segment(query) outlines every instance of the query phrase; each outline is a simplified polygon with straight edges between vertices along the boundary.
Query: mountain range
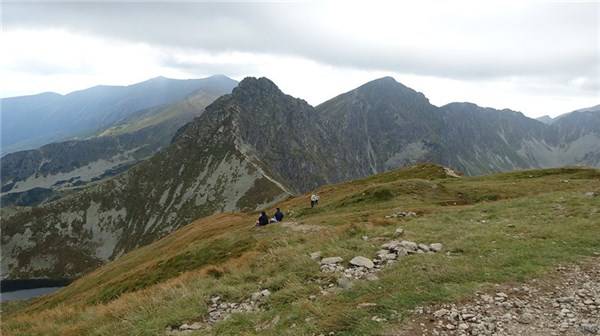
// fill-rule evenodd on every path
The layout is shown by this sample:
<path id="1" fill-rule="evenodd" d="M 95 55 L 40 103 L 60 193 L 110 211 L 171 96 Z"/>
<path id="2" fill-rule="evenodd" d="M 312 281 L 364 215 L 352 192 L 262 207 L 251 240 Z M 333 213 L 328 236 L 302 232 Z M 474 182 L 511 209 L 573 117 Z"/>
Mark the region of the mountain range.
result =
<path id="1" fill-rule="evenodd" d="M 214 76 L 196 80 L 177 80 L 160 77 L 128 87 L 111 87 L 112 95 L 98 102 L 97 87 L 67 95 L 61 104 L 69 106 L 68 111 L 63 111 L 66 119 L 72 114 L 92 108 L 98 104 L 109 107 L 101 114 L 74 120 L 68 128 L 72 134 L 91 131 L 89 122 L 95 119 L 94 134 L 84 139 L 75 139 L 43 145 L 39 148 L 6 154 L 1 160 L 2 206 L 33 206 L 58 198 L 91 182 L 100 181 L 123 171 L 134 164 L 151 156 L 170 142 L 177 129 L 201 114 L 207 106 L 220 96 L 231 92 L 238 82 L 223 76 Z M 28 108 L 37 96 L 7 99 L 8 109 L 3 111 L 3 119 L 14 119 L 16 110 L 24 117 L 30 114 Z M 23 125 L 17 125 L 13 131 L 26 134 Z M 53 109 L 67 109 L 57 105 L 45 113 L 53 114 Z M 56 125 L 50 124 L 44 132 L 51 132 Z M 71 95 L 87 97 L 75 100 Z M 144 97 L 159 96 L 150 101 Z M 154 105 L 169 101 L 173 104 Z M 14 101 L 25 101 L 20 106 Z M 47 126 L 40 122 L 39 128 Z M 138 110 L 134 108 L 152 106 Z M 104 118 L 101 123 L 97 118 Z M 99 112 L 94 110 L 90 114 Z"/>
<path id="2" fill-rule="evenodd" d="M 436 162 L 471 175 L 508 170 L 571 165 L 600 166 L 600 115 L 597 108 L 571 113 L 547 123 L 531 119 L 518 112 L 485 108 L 469 103 L 453 103 L 440 107 L 433 106 L 424 95 L 397 82 L 389 76 L 368 83 L 314 107 L 303 100 L 285 94 L 267 78 L 246 78 L 229 94 L 225 94 L 206 107 L 204 113 L 176 131 L 170 144 L 146 160 L 141 161 L 124 172 L 37 207 L 12 209 L 2 222 L 2 278 L 75 277 L 130 250 L 153 241 L 197 218 L 220 212 L 239 210 L 249 211 L 265 207 L 291 195 L 312 190 L 320 185 L 345 181 L 420 162 Z"/>
<path id="3" fill-rule="evenodd" d="M 48 143 L 77 137 L 82 138 L 88 137 L 127 118 L 132 114 L 144 109 L 172 103 L 182 99 L 196 91 L 201 90 L 218 95 L 229 92 L 236 82 L 224 76 L 215 76 L 203 79 L 178 80 L 158 77 L 139 83 L 127 86 L 113 86 L 101 85 L 63 95 L 50 92 L 28 96 L 5 98 L 0 101 L 2 108 L 1 120 L 2 128 L 2 155 L 19 150 L 32 149 Z"/>

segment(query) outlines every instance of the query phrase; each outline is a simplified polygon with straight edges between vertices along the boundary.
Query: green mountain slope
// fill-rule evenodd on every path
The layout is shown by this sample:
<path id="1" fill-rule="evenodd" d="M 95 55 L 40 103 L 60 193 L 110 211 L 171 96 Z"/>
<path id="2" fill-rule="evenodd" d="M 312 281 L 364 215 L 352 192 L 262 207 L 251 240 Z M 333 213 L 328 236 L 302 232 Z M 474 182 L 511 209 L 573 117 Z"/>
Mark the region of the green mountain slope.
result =
<path id="1" fill-rule="evenodd" d="M 288 214 L 285 222 L 258 229 L 252 226 L 257 213 L 221 214 L 198 220 L 151 244 L 133 251 L 85 276 L 55 294 L 4 311 L 2 330 L 4 335 L 167 334 L 167 329 L 198 322 L 197 329 L 186 333 L 193 335 L 305 335 L 333 333 L 337 335 L 378 335 L 408 319 L 416 307 L 466 298 L 478 291 L 494 288 L 494 284 L 520 281 L 543 274 L 560 263 L 574 261 L 600 253 L 600 206 L 597 195 L 600 191 L 600 170 L 576 168 L 535 170 L 476 177 L 456 177 L 443 167 L 432 165 L 420 165 L 350 182 L 320 187 L 321 203 L 315 210 L 310 208 L 306 194 L 275 204 Z M 374 277 L 340 281 L 344 272 L 328 272 L 310 254 L 319 251 L 322 258 L 340 256 L 342 268 L 354 270 L 349 261 L 357 255 L 374 259 L 383 244 L 395 240 L 444 244 L 440 253 L 409 254 L 383 266 Z M 223 302 L 243 302 L 254 293 L 266 289 L 270 293 L 254 311 L 235 313 L 227 319 L 210 322 L 209 313 L 215 295 Z"/>

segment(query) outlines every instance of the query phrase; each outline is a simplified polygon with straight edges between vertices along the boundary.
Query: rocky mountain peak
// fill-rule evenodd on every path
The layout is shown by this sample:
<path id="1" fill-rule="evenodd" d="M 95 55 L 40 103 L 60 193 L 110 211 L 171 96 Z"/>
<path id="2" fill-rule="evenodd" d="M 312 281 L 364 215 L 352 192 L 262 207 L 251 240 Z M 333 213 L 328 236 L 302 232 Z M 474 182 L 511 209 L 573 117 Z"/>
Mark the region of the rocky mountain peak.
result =
<path id="1" fill-rule="evenodd" d="M 283 94 L 283 92 L 278 88 L 276 84 L 269 79 L 265 77 L 255 78 L 257 77 L 246 77 L 239 83 L 237 88 L 234 89 L 233 93 L 236 94 L 244 93 L 251 94 Z"/>
<path id="2" fill-rule="evenodd" d="M 367 98 L 384 99 L 395 99 L 399 98 L 408 99 L 417 99 L 424 102 L 429 102 L 423 93 L 417 91 L 397 81 L 393 77 L 387 76 L 366 83 L 354 90 L 355 92 L 363 95 Z"/>

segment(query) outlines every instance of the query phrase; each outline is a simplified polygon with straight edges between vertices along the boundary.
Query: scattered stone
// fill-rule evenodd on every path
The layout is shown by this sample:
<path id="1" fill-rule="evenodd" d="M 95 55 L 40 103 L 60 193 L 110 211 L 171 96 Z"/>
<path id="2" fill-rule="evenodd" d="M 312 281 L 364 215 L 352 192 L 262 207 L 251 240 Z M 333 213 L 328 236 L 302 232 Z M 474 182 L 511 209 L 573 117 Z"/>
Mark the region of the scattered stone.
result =
<path id="1" fill-rule="evenodd" d="M 484 293 L 478 293 L 475 299 L 460 303 L 443 304 L 433 309 L 425 307 L 419 311 L 415 310 L 415 314 L 427 314 L 419 318 L 418 316 L 394 334 L 400 336 L 415 335 L 458 336 L 483 335 L 506 336 L 518 335 L 539 336 L 551 336 L 600 335 L 600 262 L 596 259 L 587 268 L 577 265 L 556 268 L 560 276 L 532 280 L 530 283 L 518 287 L 503 285 L 497 285 L 496 292 L 491 295 Z"/>
<path id="2" fill-rule="evenodd" d="M 374 263 L 369 259 L 365 257 L 361 256 L 357 256 L 352 259 L 351 258 L 350 264 L 356 266 L 365 267 L 369 269 L 373 268 L 374 267 Z"/>
<path id="3" fill-rule="evenodd" d="M 568 296 L 570 297 L 561 297 L 556 299 L 557 302 L 560 303 L 570 303 L 574 301 L 575 300 L 574 297 Z"/>
<path id="4" fill-rule="evenodd" d="M 518 317 L 517 321 L 520 323 L 525 324 L 529 324 L 533 322 L 535 318 L 532 314 L 528 313 L 523 313 L 522 315 Z"/>
<path id="5" fill-rule="evenodd" d="M 403 235 L 404 233 L 404 229 L 400 228 L 397 228 L 394 233 L 394 236 L 398 237 Z"/>
<path id="6" fill-rule="evenodd" d="M 313 260 L 319 260 L 321 257 L 321 251 L 318 251 L 310 253 L 310 258 Z"/>
<path id="7" fill-rule="evenodd" d="M 417 243 L 409 241 L 401 241 L 400 244 L 400 246 L 406 249 L 409 253 L 411 252 L 415 252 L 418 250 L 418 246 Z"/>
<path id="8" fill-rule="evenodd" d="M 320 260 L 321 265 L 328 265 L 335 264 L 339 263 L 343 261 L 343 258 L 339 257 L 327 257 Z"/>
<path id="9" fill-rule="evenodd" d="M 400 211 L 395 213 L 394 213 L 391 215 L 385 216 L 385 218 L 404 218 L 411 217 L 415 217 L 418 215 L 414 212 L 410 211 Z"/>
<path id="10" fill-rule="evenodd" d="M 393 240 L 387 243 L 382 244 L 381 247 L 382 248 L 386 250 L 395 250 L 400 244 L 400 242 L 396 240 Z"/>
<path id="11" fill-rule="evenodd" d="M 359 303 L 357 306 L 357 308 L 365 308 L 376 307 L 377 305 L 376 303 L 366 302 L 364 303 Z"/>
<path id="12" fill-rule="evenodd" d="M 600 334 L 600 327 L 598 324 L 584 323 L 585 324 L 581 324 L 580 329 L 583 333 L 592 334 Z"/>
<path id="13" fill-rule="evenodd" d="M 397 254 L 393 253 L 388 253 L 378 256 L 383 260 L 393 260 L 397 258 L 398 256 Z"/>
<path id="14" fill-rule="evenodd" d="M 586 192 L 585 195 L 587 197 L 595 197 L 599 195 L 595 192 Z"/>
<path id="15" fill-rule="evenodd" d="M 433 314 L 435 318 L 439 318 L 438 319 L 445 316 L 449 313 L 449 310 L 443 308 L 439 310 L 438 310 Z"/>
<path id="16" fill-rule="evenodd" d="M 429 245 L 431 251 L 435 252 L 439 252 L 443 249 L 443 245 L 440 243 L 433 243 Z"/>
<path id="17" fill-rule="evenodd" d="M 375 259 L 372 260 L 363 256 L 357 256 L 351 259 L 347 268 L 342 264 L 343 260 L 341 257 L 328 257 L 320 260 L 320 265 L 321 272 L 328 273 L 334 273 L 338 275 L 342 275 L 344 279 L 354 280 L 365 279 L 369 281 L 376 281 L 380 279 L 374 273 L 381 271 L 385 266 L 390 265 L 396 262 L 398 258 L 406 256 L 410 253 L 435 253 L 437 249 L 441 250 L 441 244 L 420 244 L 410 241 L 404 241 L 393 240 L 381 245 L 382 249 L 377 252 Z M 328 293 L 336 290 L 335 284 L 322 284 L 321 289 L 322 293 Z M 347 280 L 338 280 L 338 287 L 344 288 L 348 288 Z"/>
<path id="18" fill-rule="evenodd" d="M 428 252 L 430 251 L 430 247 L 428 245 L 424 244 L 420 243 L 422 244 L 418 244 L 418 249 L 424 251 L 424 252 Z"/>

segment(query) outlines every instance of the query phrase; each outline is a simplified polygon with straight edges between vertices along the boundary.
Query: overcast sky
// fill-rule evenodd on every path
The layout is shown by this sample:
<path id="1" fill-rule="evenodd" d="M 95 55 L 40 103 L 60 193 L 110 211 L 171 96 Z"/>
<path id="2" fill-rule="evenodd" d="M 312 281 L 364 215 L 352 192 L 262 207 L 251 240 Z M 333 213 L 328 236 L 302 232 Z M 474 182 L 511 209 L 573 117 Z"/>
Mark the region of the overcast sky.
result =
<path id="1" fill-rule="evenodd" d="M 600 2 L 520 1 L 408 1 L 378 2 L 374 1 L 237 3 L 179 2 L 82 2 L 2 3 L 2 27 L 0 59 L 0 96 L 5 97 L 51 91 L 65 93 L 99 84 L 130 84 L 160 75 L 175 78 L 197 78 L 215 74 L 224 74 L 239 80 L 246 76 L 265 76 L 273 80 L 285 92 L 304 99 L 315 105 L 373 79 L 389 75 L 408 86 L 422 92 L 437 106 L 456 101 L 469 101 L 484 106 L 515 109 L 533 117 L 549 114 L 553 116 L 580 108 L 600 104 Z"/>

